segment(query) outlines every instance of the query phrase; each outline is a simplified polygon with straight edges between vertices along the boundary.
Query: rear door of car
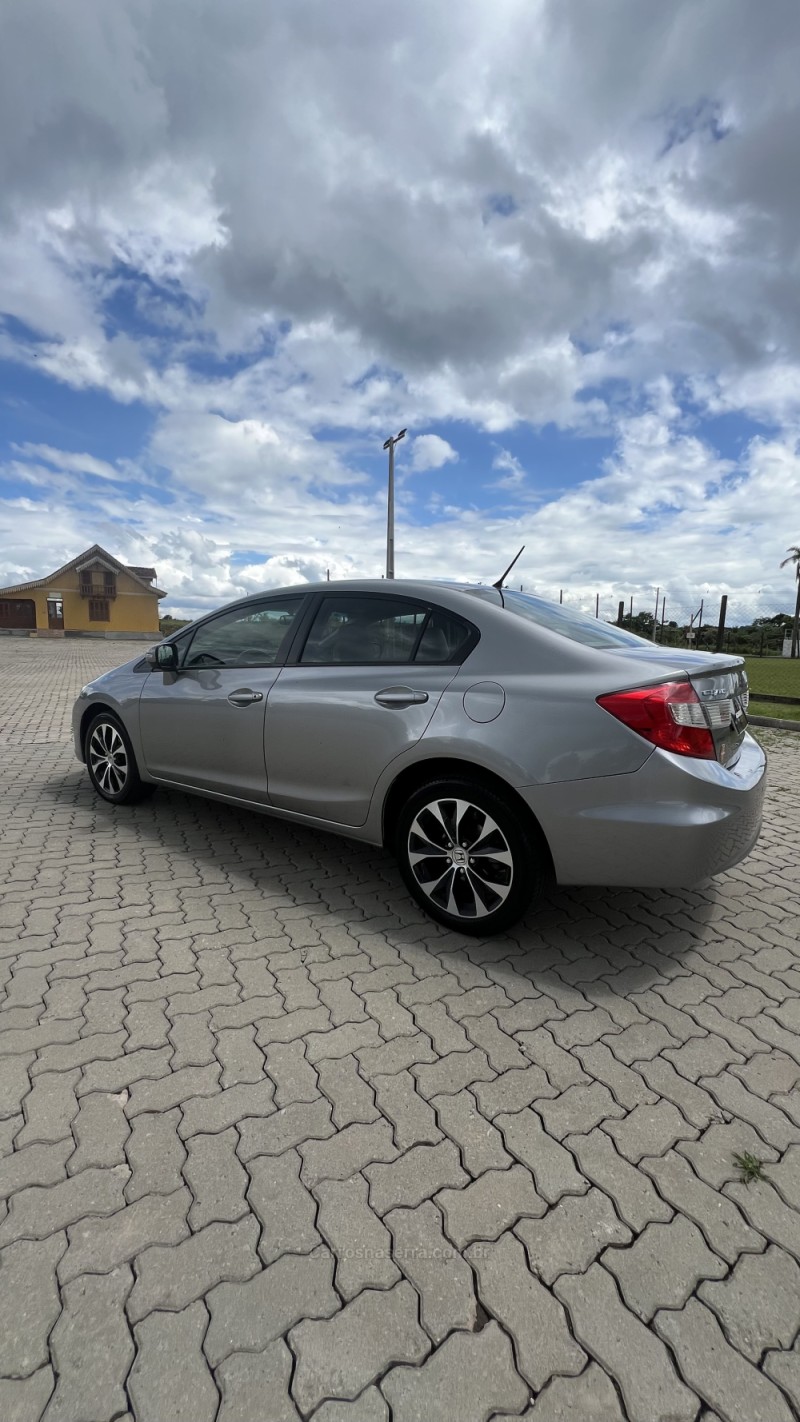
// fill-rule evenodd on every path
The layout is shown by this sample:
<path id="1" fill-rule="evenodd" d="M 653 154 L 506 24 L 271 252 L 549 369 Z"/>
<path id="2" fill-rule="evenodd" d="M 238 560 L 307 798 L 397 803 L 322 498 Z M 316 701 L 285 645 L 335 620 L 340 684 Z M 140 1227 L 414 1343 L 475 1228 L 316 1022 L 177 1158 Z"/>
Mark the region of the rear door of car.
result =
<path id="1" fill-rule="evenodd" d="M 307 637 L 278 676 L 268 698 L 265 737 L 270 802 L 276 807 L 344 825 L 359 826 L 365 822 L 375 785 L 386 766 L 423 736 L 441 696 L 476 637 L 472 627 L 446 611 L 400 594 L 333 593 L 319 596 Z"/>
<path id="2" fill-rule="evenodd" d="M 140 732 L 146 769 L 159 780 L 261 803 L 268 802 L 266 766 L 264 756 L 264 722 L 267 698 L 277 676 L 297 617 L 306 599 L 301 595 L 259 599 L 201 622 L 188 638 L 182 639 L 179 671 L 153 671 L 146 679 L 139 702 Z"/>

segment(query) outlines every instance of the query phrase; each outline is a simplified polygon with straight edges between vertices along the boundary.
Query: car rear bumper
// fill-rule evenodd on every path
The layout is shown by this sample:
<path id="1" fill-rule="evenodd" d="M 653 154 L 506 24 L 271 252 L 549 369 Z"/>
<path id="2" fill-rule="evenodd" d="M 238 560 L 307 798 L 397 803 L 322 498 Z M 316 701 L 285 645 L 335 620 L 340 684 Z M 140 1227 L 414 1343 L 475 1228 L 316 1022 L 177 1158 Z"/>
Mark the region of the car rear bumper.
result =
<path id="1" fill-rule="evenodd" d="M 521 790 L 547 837 L 559 884 L 653 887 L 685 887 L 732 867 L 750 852 L 759 835 L 766 782 L 766 757 L 760 745 L 748 734 L 733 768 L 656 750 L 639 770 L 631 774 L 531 787 Z"/>

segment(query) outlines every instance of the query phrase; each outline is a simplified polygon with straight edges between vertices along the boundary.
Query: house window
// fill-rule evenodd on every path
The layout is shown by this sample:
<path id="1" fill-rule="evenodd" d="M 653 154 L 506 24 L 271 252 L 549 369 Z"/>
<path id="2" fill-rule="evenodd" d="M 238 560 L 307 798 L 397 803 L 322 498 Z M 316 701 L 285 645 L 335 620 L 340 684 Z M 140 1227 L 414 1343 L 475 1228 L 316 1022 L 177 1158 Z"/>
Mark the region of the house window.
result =
<path id="1" fill-rule="evenodd" d="M 109 603 L 108 599 L 91 597 L 89 600 L 89 621 L 106 622 L 110 621 L 109 610 Z"/>
<path id="2" fill-rule="evenodd" d="M 107 592 L 112 593 L 115 591 L 116 577 L 113 572 L 104 572 L 104 586 Z"/>

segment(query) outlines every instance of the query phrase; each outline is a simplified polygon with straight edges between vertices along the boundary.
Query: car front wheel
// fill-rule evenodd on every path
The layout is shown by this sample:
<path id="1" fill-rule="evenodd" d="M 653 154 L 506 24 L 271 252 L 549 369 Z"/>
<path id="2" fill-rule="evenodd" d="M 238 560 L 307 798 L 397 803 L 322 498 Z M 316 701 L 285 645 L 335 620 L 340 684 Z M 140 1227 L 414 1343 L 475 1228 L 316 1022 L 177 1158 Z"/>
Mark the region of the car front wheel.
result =
<path id="1" fill-rule="evenodd" d="M 85 745 L 86 762 L 92 784 L 99 795 L 110 803 L 121 804 L 134 803 L 148 796 L 154 788 L 141 780 L 130 740 L 120 721 L 110 713 L 102 712 L 92 720 L 86 732 Z"/>
<path id="2" fill-rule="evenodd" d="M 545 886 L 547 871 L 547 851 L 525 816 L 493 789 L 464 780 L 435 780 L 412 793 L 399 816 L 396 847 L 402 876 L 412 895 L 430 916 L 450 928 L 472 935 L 490 935 L 507 929 L 522 916 L 532 900 Z"/>

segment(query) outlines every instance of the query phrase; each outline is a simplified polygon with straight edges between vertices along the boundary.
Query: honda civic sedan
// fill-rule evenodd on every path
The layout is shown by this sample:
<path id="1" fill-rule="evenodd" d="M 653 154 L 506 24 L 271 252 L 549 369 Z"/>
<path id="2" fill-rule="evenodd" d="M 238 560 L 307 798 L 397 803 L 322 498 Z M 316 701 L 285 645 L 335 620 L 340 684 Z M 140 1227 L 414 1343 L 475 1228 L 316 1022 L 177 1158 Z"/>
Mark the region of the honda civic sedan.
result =
<path id="1" fill-rule="evenodd" d="M 73 709 L 74 746 L 98 794 L 113 804 L 130 804 L 161 784 L 393 849 L 410 893 L 433 918 L 461 932 L 486 935 L 509 927 L 553 879 L 563 885 L 686 886 L 730 868 L 750 852 L 760 831 L 766 767 L 764 752 L 747 731 L 748 686 L 741 658 L 656 646 L 626 631 L 525 593 L 484 586 L 380 580 L 306 585 L 252 596 L 192 623 L 142 656 L 84 686 Z"/>

